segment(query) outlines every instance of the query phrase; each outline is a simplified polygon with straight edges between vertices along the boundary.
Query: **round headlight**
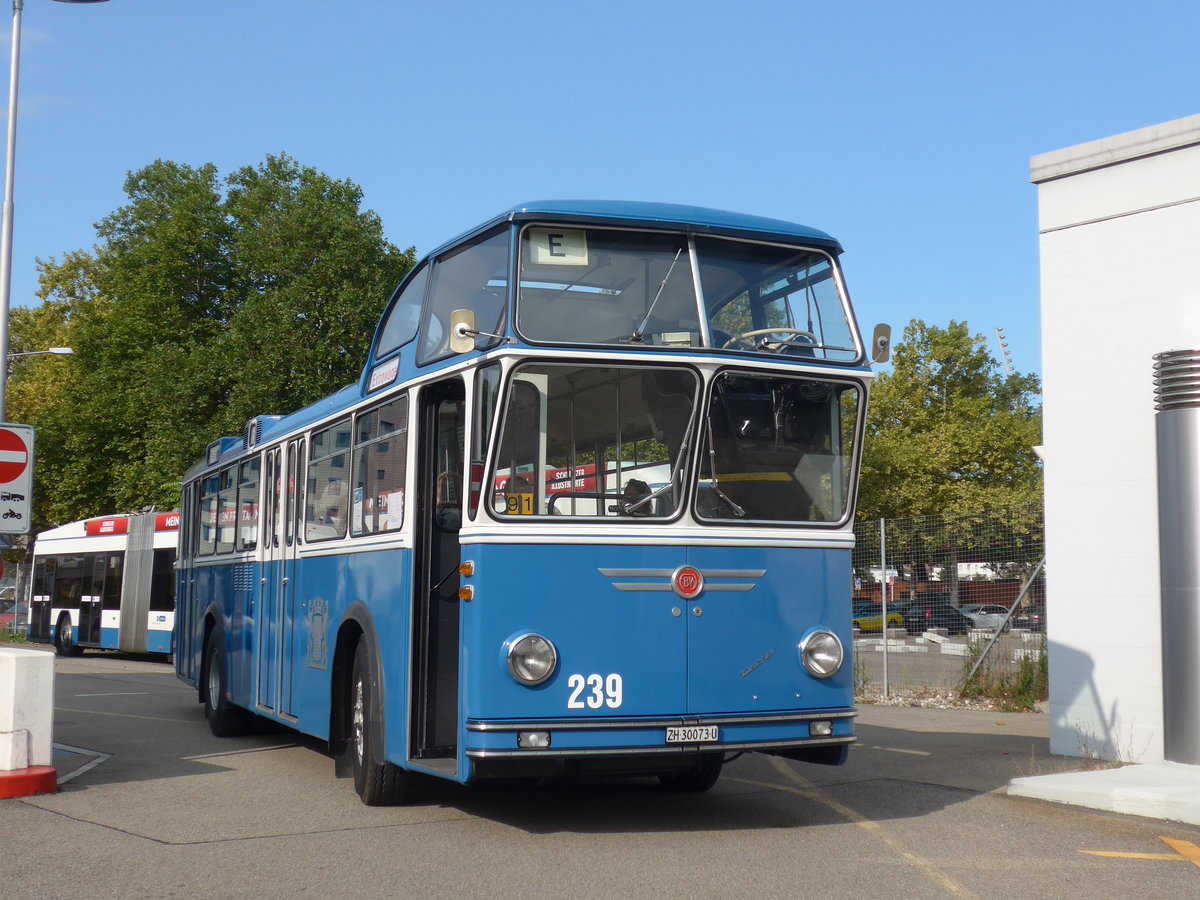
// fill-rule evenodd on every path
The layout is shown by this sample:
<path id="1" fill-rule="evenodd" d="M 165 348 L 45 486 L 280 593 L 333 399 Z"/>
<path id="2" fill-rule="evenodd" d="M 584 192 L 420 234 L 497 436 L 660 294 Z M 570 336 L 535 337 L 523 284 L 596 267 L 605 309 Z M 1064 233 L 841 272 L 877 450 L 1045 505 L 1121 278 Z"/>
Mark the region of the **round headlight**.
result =
<path id="1" fill-rule="evenodd" d="M 844 656 L 842 643 L 836 635 L 827 631 L 815 631 L 803 639 L 798 648 L 803 665 L 812 675 L 822 678 L 835 674 L 841 667 Z"/>
<path id="2" fill-rule="evenodd" d="M 525 684 L 534 685 L 541 683 L 553 674 L 557 661 L 557 653 L 553 644 L 543 636 L 533 633 L 528 633 L 511 642 L 507 655 L 507 664 L 510 672 L 515 679 Z"/>

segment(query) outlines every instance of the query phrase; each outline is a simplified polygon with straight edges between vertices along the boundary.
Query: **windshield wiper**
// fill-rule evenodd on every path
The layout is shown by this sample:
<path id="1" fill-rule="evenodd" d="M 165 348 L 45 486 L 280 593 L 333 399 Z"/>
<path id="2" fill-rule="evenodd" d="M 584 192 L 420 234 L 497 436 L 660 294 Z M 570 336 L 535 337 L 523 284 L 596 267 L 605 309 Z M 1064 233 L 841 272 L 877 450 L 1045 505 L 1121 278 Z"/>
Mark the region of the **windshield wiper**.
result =
<path id="1" fill-rule="evenodd" d="M 683 249 L 682 244 L 677 250 L 675 255 L 648 309 L 645 317 L 642 321 L 640 325 L 636 328 L 631 336 L 631 342 L 641 344 L 643 339 L 644 331 L 650 319 L 654 309 L 664 289 L 667 282 L 670 277 Z"/>

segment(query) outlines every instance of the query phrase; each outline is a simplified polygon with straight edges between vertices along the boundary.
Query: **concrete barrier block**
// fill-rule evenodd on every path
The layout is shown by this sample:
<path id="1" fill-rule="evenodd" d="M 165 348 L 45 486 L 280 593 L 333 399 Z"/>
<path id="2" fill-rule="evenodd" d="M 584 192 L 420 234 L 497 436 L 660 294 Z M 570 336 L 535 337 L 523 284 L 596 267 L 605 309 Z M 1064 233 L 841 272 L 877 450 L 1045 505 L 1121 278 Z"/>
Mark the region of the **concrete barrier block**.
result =
<path id="1" fill-rule="evenodd" d="M 49 653 L 13 647 L 0 647 L 0 771 L 52 765 L 53 755 L 54 657 Z"/>

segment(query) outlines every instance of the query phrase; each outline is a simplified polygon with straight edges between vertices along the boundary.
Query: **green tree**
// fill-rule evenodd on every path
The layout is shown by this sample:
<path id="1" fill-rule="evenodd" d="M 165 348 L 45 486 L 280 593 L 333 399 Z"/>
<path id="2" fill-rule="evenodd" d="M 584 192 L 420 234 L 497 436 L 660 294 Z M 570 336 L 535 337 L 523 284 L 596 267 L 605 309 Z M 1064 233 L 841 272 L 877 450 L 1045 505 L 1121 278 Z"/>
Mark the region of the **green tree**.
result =
<path id="1" fill-rule="evenodd" d="M 859 520 L 898 519 L 889 530 L 889 561 L 910 567 L 917 560 L 946 567 L 952 591 L 958 568 L 953 564 L 967 552 L 990 561 L 984 511 L 1005 506 L 1024 511 L 1019 516 L 1033 529 L 1042 488 L 1041 467 L 1033 448 L 1040 443 L 1041 422 L 1038 379 L 1034 375 L 1003 374 L 981 335 L 971 333 L 965 322 L 951 321 L 945 329 L 913 320 L 894 349 L 892 370 L 879 376 L 870 394 L 858 510 Z"/>
<path id="2" fill-rule="evenodd" d="M 970 333 L 965 322 L 952 321 L 945 329 L 913 320 L 893 350 L 893 369 L 880 375 L 870 393 L 858 517 L 871 519 L 970 512 L 990 507 L 1017 505 L 1041 498 L 1041 468 L 1033 448 L 1040 443 L 1041 420 L 1037 376 L 1017 374 L 1004 375 L 987 350 L 985 338 Z"/>
<path id="3" fill-rule="evenodd" d="M 402 251 L 385 240 L 379 217 L 361 209 L 362 191 L 348 180 L 334 180 L 281 154 L 221 179 L 214 165 L 195 167 L 160 160 L 128 175 L 124 188 L 129 201 L 97 224 L 98 245 L 40 263 L 40 308 L 13 311 L 13 350 L 63 344 L 76 350 L 60 367 L 25 365 L 10 387 L 10 417 L 38 428 L 35 528 L 86 516 L 177 503 L 177 481 L 210 439 L 238 432 L 252 414 L 289 412 L 358 378 L 378 315 L 392 290 L 415 260 L 412 248 Z"/>

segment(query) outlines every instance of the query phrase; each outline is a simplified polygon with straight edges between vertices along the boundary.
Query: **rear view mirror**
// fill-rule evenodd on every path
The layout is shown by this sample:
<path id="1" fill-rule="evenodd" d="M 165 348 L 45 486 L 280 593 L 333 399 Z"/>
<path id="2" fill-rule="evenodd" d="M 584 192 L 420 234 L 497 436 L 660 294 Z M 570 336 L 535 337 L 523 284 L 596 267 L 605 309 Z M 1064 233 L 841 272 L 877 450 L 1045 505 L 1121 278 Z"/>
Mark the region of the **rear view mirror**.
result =
<path id="1" fill-rule="evenodd" d="M 890 358 L 890 351 L 891 329 L 890 324 L 880 323 L 875 326 L 871 346 L 871 359 L 873 363 L 879 364 L 886 363 Z"/>
<path id="2" fill-rule="evenodd" d="M 455 353 L 464 353 L 475 349 L 475 318 L 473 310 L 467 309 L 458 309 L 451 312 L 450 331 L 450 349 Z"/>

